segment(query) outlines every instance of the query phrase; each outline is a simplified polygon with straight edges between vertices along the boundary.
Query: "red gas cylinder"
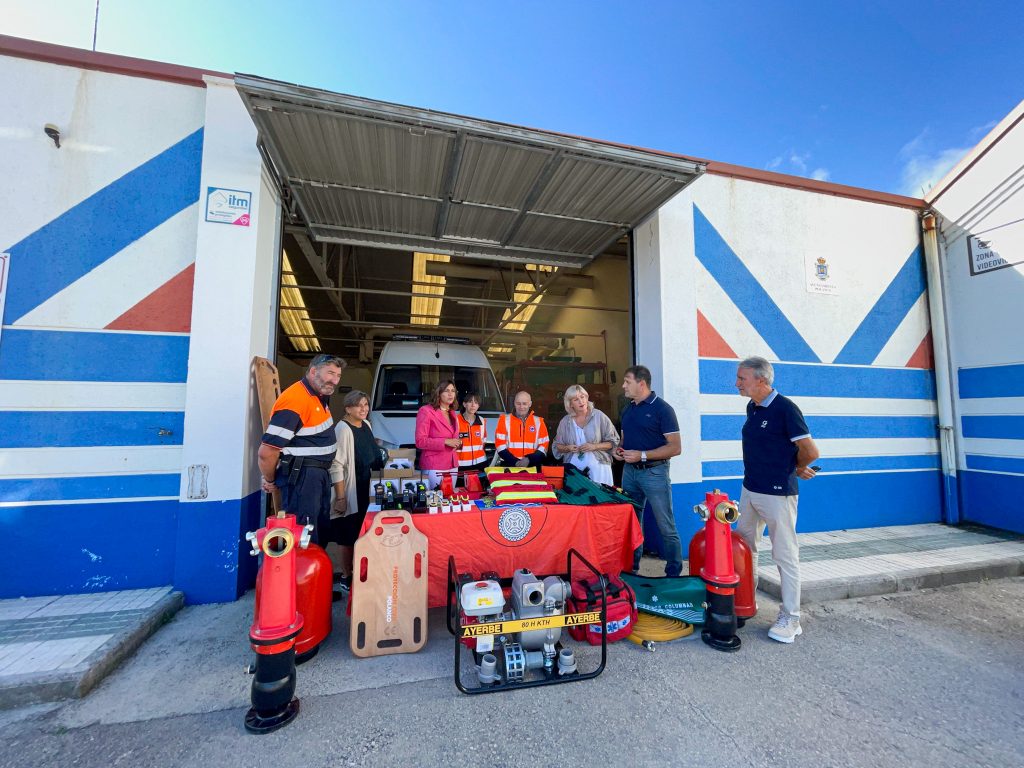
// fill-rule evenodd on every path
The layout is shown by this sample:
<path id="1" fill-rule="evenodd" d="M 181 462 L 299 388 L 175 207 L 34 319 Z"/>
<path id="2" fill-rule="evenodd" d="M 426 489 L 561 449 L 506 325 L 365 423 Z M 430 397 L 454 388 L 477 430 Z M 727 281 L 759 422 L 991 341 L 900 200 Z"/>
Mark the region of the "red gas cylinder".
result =
<path id="1" fill-rule="evenodd" d="M 310 542 L 307 549 L 295 549 L 295 596 L 296 608 L 303 620 L 302 630 L 295 640 L 296 663 L 301 664 L 311 659 L 317 654 L 320 645 L 332 631 L 332 594 L 333 564 L 324 549 Z M 258 576 L 256 586 L 256 613 L 260 613 L 261 605 L 262 580 Z"/>
<path id="2" fill-rule="evenodd" d="M 734 532 L 731 538 L 733 563 L 739 582 L 735 588 L 735 611 L 738 619 L 746 620 L 755 616 L 757 612 L 756 595 L 751 551 L 745 540 Z M 700 576 L 705 554 L 705 529 L 701 528 L 694 534 L 689 545 L 689 575 Z"/>

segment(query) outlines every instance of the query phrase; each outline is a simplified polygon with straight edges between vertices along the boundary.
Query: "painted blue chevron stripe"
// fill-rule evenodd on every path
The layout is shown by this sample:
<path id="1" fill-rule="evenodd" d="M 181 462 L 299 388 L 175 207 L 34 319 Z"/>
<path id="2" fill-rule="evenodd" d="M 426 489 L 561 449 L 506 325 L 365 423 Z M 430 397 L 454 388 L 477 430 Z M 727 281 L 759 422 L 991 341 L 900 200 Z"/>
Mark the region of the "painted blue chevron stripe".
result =
<path id="1" fill-rule="evenodd" d="M 937 436 L 937 422 L 934 416 L 807 416 L 806 421 L 812 435 L 816 439 L 891 438 L 933 438 Z M 701 440 L 738 440 L 747 417 L 740 415 L 701 415 Z"/>
<path id="2" fill-rule="evenodd" d="M 786 316 L 695 203 L 693 207 L 694 222 L 695 253 L 699 260 L 780 359 L 802 362 L 820 362 L 817 356 Z"/>
<path id="3" fill-rule="evenodd" d="M 965 456 L 967 469 L 997 472 L 1014 473 L 1024 475 L 1024 459 L 1013 457 L 1001 457 L 984 455 L 968 454 Z M 1002 506 L 1020 509 L 1015 505 L 1008 505 L 1003 502 Z"/>
<path id="4" fill-rule="evenodd" d="M 863 471 L 888 471 L 914 469 L 925 469 L 934 470 L 941 469 L 940 454 L 873 456 L 835 457 L 821 458 L 815 464 L 822 466 L 822 471 L 829 473 Z M 716 460 L 702 462 L 702 474 L 704 478 L 717 477 L 742 477 L 744 473 L 743 461 L 739 460 Z"/>
<path id="5" fill-rule="evenodd" d="M 0 502 L 55 501 L 75 501 L 87 499 L 178 497 L 180 485 L 180 473 L 157 474 L 13 479 L 0 480 Z"/>
<path id="6" fill-rule="evenodd" d="M 0 447 L 11 448 L 179 445 L 183 443 L 184 412 L 125 411 L 0 411 Z"/>
<path id="7" fill-rule="evenodd" d="M 127 246 L 199 200 L 203 131 L 199 129 L 62 214 L 8 249 L 12 256 L 3 323 L 9 325 L 116 254 Z"/>
<path id="8" fill-rule="evenodd" d="M 935 400 L 934 372 L 924 369 L 829 365 L 815 365 L 774 362 L 775 385 L 782 394 L 792 397 L 833 397 L 900 398 L 924 400 Z M 737 361 L 700 358 L 699 363 L 699 386 L 701 394 L 736 394 L 735 382 Z"/>
<path id="9" fill-rule="evenodd" d="M 835 363 L 871 365 L 916 302 L 926 290 L 925 266 L 923 260 L 923 252 L 920 245 L 914 250 L 835 359 Z"/>
<path id="10" fill-rule="evenodd" d="M 1016 440 L 1024 440 L 1024 415 L 969 415 L 962 417 L 962 424 L 963 438 L 978 438 Z"/>
<path id="11" fill-rule="evenodd" d="M 0 344 L 0 379 L 27 381 L 56 381 L 157 382 L 182 383 L 186 382 L 190 341 L 187 335 L 136 333 L 56 331 L 6 328 Z"/>
<path id="12" fill-rule="evenodd" d="M 999 397 L 1024 397 L 1024 364 L 1011 364 L 969 368 L 961 368 L 958 372 L 959 396 L 964 399 Z"/>

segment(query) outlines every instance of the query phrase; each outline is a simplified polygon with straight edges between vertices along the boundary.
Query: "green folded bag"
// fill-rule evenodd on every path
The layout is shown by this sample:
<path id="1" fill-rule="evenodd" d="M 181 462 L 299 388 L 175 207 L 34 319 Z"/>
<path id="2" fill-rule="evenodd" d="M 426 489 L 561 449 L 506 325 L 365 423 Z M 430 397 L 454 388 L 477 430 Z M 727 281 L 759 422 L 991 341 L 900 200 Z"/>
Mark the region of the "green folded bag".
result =
<path id="1" fill-rule="evenodd" d="M 704 607 L 706 591 L 704 580 L 697 576 L 661 577 L 644 577 L 622 572 L 621 577 L 635 592 L 637 609 L 642 612 L 682 621 L 696 626 L 704 623 Z"/>

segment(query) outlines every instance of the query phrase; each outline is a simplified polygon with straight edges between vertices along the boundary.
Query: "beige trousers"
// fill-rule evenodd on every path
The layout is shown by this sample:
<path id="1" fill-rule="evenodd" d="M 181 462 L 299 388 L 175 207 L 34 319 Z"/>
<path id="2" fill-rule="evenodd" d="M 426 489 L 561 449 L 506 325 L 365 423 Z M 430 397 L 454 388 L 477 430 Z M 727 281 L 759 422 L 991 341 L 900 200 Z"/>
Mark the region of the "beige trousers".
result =
<path id="1" fill-rule="evenodd" d="M 755 589 L 757 580 L 758 542 L 766 524 L 772 546 L 772 557 L 778 567 L 781 583 L 782 607 L 791 616 L 799 616 L 801 596 L 799 561 L 799 548 L 796 531 L 798 496 L 778 496 L 752 492 L 743 487 L 741 494 L 739 509 L 740 515 L 736 529 L 752 550 Z"/>

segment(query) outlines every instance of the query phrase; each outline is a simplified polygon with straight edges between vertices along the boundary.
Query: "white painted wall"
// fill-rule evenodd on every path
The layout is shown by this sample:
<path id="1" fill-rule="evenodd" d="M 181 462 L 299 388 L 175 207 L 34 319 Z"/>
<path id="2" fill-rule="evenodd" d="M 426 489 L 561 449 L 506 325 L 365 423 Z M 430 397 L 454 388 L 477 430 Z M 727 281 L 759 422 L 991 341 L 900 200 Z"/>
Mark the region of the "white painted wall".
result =
<path id="1" fill-rule="evenodd" d="M 201 88 L 93 71 L 50 63 L 0 56 L 0 89 L 4 102 L 0 115 L 0 160 L 4 178 L 18 184 L 4 184 L 0 191 L 4 214 L 0 219 L 0 244 L 14 244 L 35 230 L 202 126 L 203 118 L 203 92 Z M 47 122 L 57 125 L 62 134 L 59 151 L 42 130 Z"/>
<path id="2" fill-rule="evenodd" d="M 700 437 L 700 414 L 696 406 L 699 398 L 697 367 L 696 294 L 691 185 L 665 204 L 647 221 L 636 228 L 634 238 L 636 257 L 637 362 L 651 369 L 653 389 L 674 408 L 679 423 L 683 447 L 682 455 L 671 462 L 670 472 L 672 483 L 690 483 L 700 480 L 700 455 L 697 449 Z"/>
<path id="3" fill-rule="evenodd" d="M 1021 325 L 1021 303 L 1024 298 L 1024 122 L 1019 122 L 1006 133 L 1006 129 L 1024 116 L 1023 102 L 943 181 L 926 197 L 940 217 L 940 245 L 942 249 L 951 349 L 954 368 L 1024 362 L 1024 335 L 1014 331 Z M 972 236 L 985 240 L 1011 266 L 971 275 L 967 242 Z"/>
<path id="4" fill-rule="evenodd" d="M 5 251 L 56 223 L 82 203 L 117 184 L 203 126 L 205 94 L 202 88 L 0 55 L 0 93 L 5 103 L 0 113 L 0 167 L 5 182 L 0 189 L 0 251 Z M 59 238 L 47 248 L 33 250 L 34 263 L 14 265 L 45 274 L 53 263 L 73 263 L 99 252 L 104 260 L 26 312 L 8 318 L 8 328 L 52 339 L 47 333 L 85 333 L 99 345 L 108 338 L 107 353 L 90 367 L 104 369 L 98 380 L 78 381 L 81 367 L 72 350 L 59 376 L 48 361 L 54 352 L 33 343 L 21 360 L 11 360 L 11 368 L 28 368 L 29 378 L 0 375 L 0 411 L 28 413 L 77 412 L 181 412 L 185 405 L 185 383 L 142 381 L 129 370 L 133 362 L 116 354 L 121 333 L 104 329 L 193 263 L 198 206 L 193 203 L 117 251 L 108 254 L 102 229 L 111 222 L 131 226 L 133 221 L 118 209 L 76 214 L 70 242 Z M 182 448 L 176 445 L 93 445 L 95 435 L 63 435 L 60 448 L 10 448 L 0 458 L 0 476 L 12 479 L 60 480 L 69 488 L 75 479 L 178 473 Z M 124 498 L 124 492 L 112 490 L 67 495 L 27 489 L 0 503 L 87 503 Z M 8 307 L 33 279 L 11 281 L 8 287 Z M 48 122 L 60 130 L 60 148 L 43 131 Z M 178 498 L 150 491 L 145 499 Z M 188 337 L 188 333 L 154 333 L 161 337 Z M 161 193 L 157 183 L 137 193 Z M 110 206 L 124 199 L 111 194 Z M 77 251 L 62 250 L 66 241 Z"/>
<path id="5" fill-rule="evenodd" d="M 196 245 L 196 268 L 183 453 L 182 501 L 188 500 L 188 467 L 195 464 L 209 466 L 207 500 L 223 501 L 240 499 L 258 489 L 254 462 L 261 432 L 253 416 L 258 414 L 250 373 L 252 356 L 270 357 L 270 328 L 275 275 L 273 267 L 277 244 L 279 198 L 263 175 L 262 162 L 256 146 L 256 130 L 231 81 L 207 76 L 201 207 L 206 205 L 206 188 L 217 187 L 253 192 L 250 227 L 200 221 Z"/>
<path id="6" fill-rule="evenodd" d="M 936 213 L 939 227 L 938 247 L 948 334 L 958 468 L 963 474 L 962 502 L 966 519 L 1019 531 L 1024 530 L 1024 518 L 1015 505 L 1003 503 L 1019 493 L 1024 469 L 1024 434 L 1018 425 L 1024 416 L 1024 388 L 1018 383 L 1024 362 L 1024 334 L 1020 333 L 1024 292 L 1024 101 L 966 156 L 926 197 Z M 971 258 L 982 242 L 1002 260 L 1002 265 L 988 270 Z M 986 380 L 982 392 L 969 383 Z M 985 261 L 999 263 L 994 257 Z"/>
<path id="7" fill-rule="evenodd" d="M 730 360 L 759 354 L 775 362 L 798 362 L 773 348 L 762 322 L 763 307 L 737 303 L 738 287 L 714 278 L 697 253 L 694 206 L 698 207 L 752 279 L 781 311 L 817 358 L 808 365 L 847 370 L 835 360 L 906 264 L 917 264 L 912 255 L 920 244 L 919 218 L 915 210 L 706 174 L 662 207 L 635 231 L 636 257 L 638 360 L 651 368 L 657 390 L 675 407 L 683 436 L 684 454 L 672 463 L 673 483 L 692 483 L 702 480 L 702 462 L 741 460 L 740 438 L 708 440 L 702 433 L 701 416 L 743 416 L 745 400 L 731 393 L 701 394 L 697 310 L 701 312 L 736 354 Z M 795 397 L 808 417 L 902 416 L 932 418 L 936 412 L 934 400 L 857 397 L 859 392 L 839 388 L 820 397 Z M 927 295 L 920 294 L 885 329 L 874 335 L 878 349 L 854 367 L 905 369 L 929 330 Z M 939 451 L 935 437 L 904 438 L 896 434 L 879 439 L 831 438 L 824 441 L 823 452 L 838 460 L 909 454 L 933 456 Z M 807 261 L 824 255 L 838 290 L 833 296 L 808 291 Z M 723 366 L 721 386 L 731 391 L 734 368 Z M 731 473 L 714 479 L 735 479 L 738 475 Z"/>

